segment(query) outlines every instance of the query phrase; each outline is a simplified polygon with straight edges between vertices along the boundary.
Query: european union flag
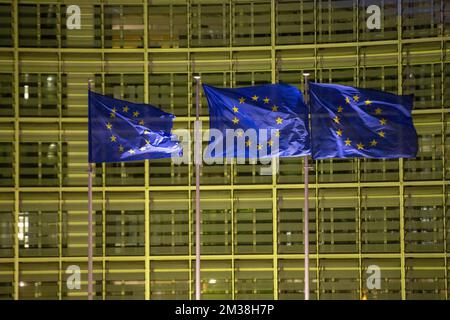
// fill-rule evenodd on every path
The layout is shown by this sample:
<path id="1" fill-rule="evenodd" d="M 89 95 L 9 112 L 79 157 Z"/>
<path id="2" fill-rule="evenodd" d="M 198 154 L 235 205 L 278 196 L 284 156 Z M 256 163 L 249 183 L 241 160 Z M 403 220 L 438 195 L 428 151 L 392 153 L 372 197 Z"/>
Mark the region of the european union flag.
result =
<path id="1" fill-rule="evenodd" d="M 413 105 L 413 95 L 401 96 L 376 90 L 362 89 L 342 85 L 310 83 L 311 125 L 312 147 L 312 154 L 314 159 L 363 157 L 370 158 L 409 158 L 416 157 L 418 150 L 418 140 L 411 116 Z"/>
<path id="2" fill-rule="evenodd" d="M 171 133 L 174 115 L 164 112 L 153 106 L 145 104 L 137 104 L 112 98 L 89 91 L 89 162 L 93 163 L 102 162 L 117 162 L 165 158 L 170 158 L 172 154 L 176 156 L 181 154 L 181 149 L 176 136 Z"/>
<path id="3" fill-rule="evenodd" d="M 218 88 L 207 85 L 202 85 L 208 101 L 210 117 L 210 129 L 222 134 L 211 138 L 210 144 L 219 144 L 225 147 L 215 149 L 210 156 L 214 158 L 259 158 L 304 156 L 310 154 L 310 147 L 308 125 L 308 110 L 303 101 L 302 94 L 296 87 L 285 84 L 269 84 L 257 86 L 236 88 Z M 229 132 L 235 132 L 229 140 Z M 260 133 L 251 135 L 251 131 Z"/>

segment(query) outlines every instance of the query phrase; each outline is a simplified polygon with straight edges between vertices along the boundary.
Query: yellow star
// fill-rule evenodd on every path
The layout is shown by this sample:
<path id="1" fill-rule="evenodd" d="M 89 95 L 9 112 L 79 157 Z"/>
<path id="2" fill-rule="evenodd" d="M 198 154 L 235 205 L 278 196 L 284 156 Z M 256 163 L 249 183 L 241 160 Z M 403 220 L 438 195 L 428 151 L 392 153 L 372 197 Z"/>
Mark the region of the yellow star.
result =
<path id="1" fill-rule="evenodd" d="M 339 106 L 338 109 L 338 113 L 341 113 L 343 111 L 343 107 L 341 106 Z"/>
<path id="2" fill-rule="evenodd" d="M 336 131 L 337 135 L 341 137 L 342 135 L 342 130 L 340 129 Z"/>
<path id="3" fill-rule="evenodd" d="M 240 97 L 242 98 L 239 98 L 239 103 L 241 104 L 245 103 L 245 99 L 246 100 L 244 97 Z"/>
<path id="4" fill-rule="evenodd" d="M 270 141 L 269 139 L 267 143 L 271 148 L 273 146 L 273 142 L 270 138 Z"/>
<path id="5" fill-rule="evenodd" d="M 260 98 L 258 96 L 254 95 L 252 98 L 252 100 L 256 101 Z"/>
<path id="6" fill-rule="evenodd" d="M 123 153 L 124 149 L 124 148 L 121 144 L 119 147 L 119 152 L 122 153 Z"/>
<path id="7" fill-rule="evenodd" d="M 358 95 L 354 95 L 356 96 L 353 96 L 354 101 L 357 102 L 361 99 L 360 98 Z"/>
<path id="8" fill-rule="evenodd" d="M 272 107 L 272 111 L 275 112 L 279 111 L 278 110 L 278 106 L 277 105 L 273 105 Z"/>
<path id="9" fill-rule="evenodd" d="M 382 109 L 381 108 L 377 108 L 375 111 L 376 116 L 377 115 L 380 115 L 382 111 Z"/>
<path id="10" fill-rule="evenodd" d="M 267 104 L 269 103 L 270 99 L 267 97 L 264 98 L 264 103 Z"/>
<path id="11" fill-rule="evenodd" d="M 366 100 L 365 103 L 365 105 L 371 105 L 372 103 L 372 101 L 368 100 Z"/>
<path id="12" fill-rule="evenodd" d="M 141 151 L 145 151 L 146 149 L 144 146 L 139 149 Z"/>
<path id="13" fill-rule="evenodd" d="M 375 146 L 379 143 L 374 139 L 375 140 L 372 140 L 370 144 L 372 145 L 370 146 Z"/>
<path id="14" fill-rule="evenodd" d="M 340 124 L 340 118 L 337 116 L 333 119 L 335 123 Z"/>
<path id="15" fill-rule="evenodd" d="M 380 120 L 380 124 L 382 125 L 386 125 L 387 121 L 387 120 L 383 118 L 381 119 Z"/>
<path id="16" fill-rule="evenodd" d="M 115 112 L 111 112 L 110 115 L 111 118 L 115 118 L 116 116 Z"/>
<path id="17" fill-rule="evenodd" d="M 384 138 L 385 136 L 385 132 L 383 131 L 381 131 L 378 133 L 380 137 Z"/>
<path id="18" fill-rule="evenodd" d="M 149 132 L 150 131 L 146 130 L 143 132 L 145 135 L 149 134 Z"/>
<path id="19" fill-rule="evenodd" d="M 239 123 L 239 119 L 235 117 L 234 117 L 232 121 L 235 125 Z"/>
<path id="20" fill-rule="evenodd" d="M 276 123 L 278 124 L 282 124 L 283 123 L 283 119 L 279 117 L 276 119 Z"/>
<path id="21" fill-rule="evenodd" d="M 244 136 L 243 135 L 243 131 L 242 130 L 238 130 L 237 132 L 237 136 L 240 137 Z"/>
<path id="22" fill-rule="evenodd" d="M 240 110 L 235 106 L 234 105 L 232 109 L 234 113 L 236 113 Z"/>
<path id="23" fill-rule="evenodd" d="M 361 143 L 357 144 L 358 151 L 359 150 L 360 150 L 364 149 L 364 145 Z"/>
<path id="24" fill-rule="evenodd" d="M 276 137 L 280 137 L 280 131 L 278 130 L 276 130 L 275 135 Z"/>
<path id="25" fill-rule="evenodd" d="M 136 112 L 133 112 L 133 117 L 138 117 L 140 113 L 138 111 L 134 111 Z"/>
<path id="26" fill-rule="evenodd" d="M 257 147 L 258 150 L 262 150 L 262 145 L 260 144 L 258 144 Z"/>
<path id="27" fill-rule="evenodd" d="M 144 125 L 144 120 L 140 120 L 139 123 L 139 125 Z"/>
<path id="28" fill-rule="evenodd" d="M 116 142 L 117 138 L 116 136 L 112 135 L 110 138 L 111 142 Z"/>
<path id="29" fill-rule="evenodd" d="M 252 143 L 251 142 L 250 140 L 247 140 L 245 144 L 246 144 L 247 147 L 250 147 Z"/>
<path id="30" fill-rule="evenodd" d="M 146 145 L 149 145 L 150 143 L 150 141 L 146 139 L 145 138 Z"/>
<path id="31" fill-rule="evenodd" d="M 346 146 L 350 146 L 351 145 L 351 141 L 348 137 L 346 141 L 345 139 L 345 144 Z"/>
<path id="32" fill-rule="evenodd" d="M 111 130 L 112 128 L 112 124 L 108 122 L 106 125 L 107 129 Z"/>
<path id="33" fill-rule="evenodd" d="M 350 104 L 350 98 L 348 97 L 347 96 L 345 100 L 347 104 Z"/>
<path id="34" fill-rule="evenodd" d="M 135 150 L 131 149 L 128 151 L 130 154 L 135 154 Z"/>
<path id="35" fill-rule="evenodd" d="M 118 110 L 114 107 L 112 110 L 113 113 L 116 113 L 117 111 Z"/>
<path id="36" fill-rule="evenodd" d="M 126 112 L 125 113 L 129 111 L 129 107 L 125 105 L 122 109 L 124 111 L 122 112 Z"/>

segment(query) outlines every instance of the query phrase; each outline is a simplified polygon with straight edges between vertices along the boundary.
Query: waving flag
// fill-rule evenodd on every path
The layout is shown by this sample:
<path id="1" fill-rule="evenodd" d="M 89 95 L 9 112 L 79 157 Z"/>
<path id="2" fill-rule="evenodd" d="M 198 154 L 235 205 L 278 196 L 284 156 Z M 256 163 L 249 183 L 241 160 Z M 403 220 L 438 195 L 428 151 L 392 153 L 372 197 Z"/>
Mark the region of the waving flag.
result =
<path id="1" fill-rule="evenodd" d="M 413 96 L 400 96 L 380 91 L 356 88 L 343 85 L 310 83 L 311 119 L 312 153 L 314 159 L 363 157 L 370 158 L 409 158 L 416 157 L 418 150 L 418 141 L 417 134 L 412 121 L 411 113 L 413 106 Z"/>
<path id="2" fill-rule="evenodd" d="M 150 159 L 169 158 L 173 155 L 178 156 L 182 151 L 176 136 L 171 133 L 174 115 L 164 112 L 153 106 L 145 104 L 137 104 L 112 98 L 89 91 L 89 162 L 93 163 L 102 162 L 118 162 Z"/>
<path id="3" fill-rule="evenodd" d="M 202 85 L 208 101 L 210 117 L 210 128 L 221 132 L 220 143 L 225 147 L 212 153 L 212 157 L 228 158 L 233 157 L 239 158 L 288 157 L 302 156 L 310 154 L 310 150 L 308 126 L 308 110 L 303 101 L 302 94 L 296 87 L 284 84 L 270 84 L 258 86 L 237 88 L 218 88 L 206 85 Z M 236 139 L 231 140 L 227 139 L 227 135 L 230 130 L 235 132 Z M 251 131 L 262 133 L 255 136 L 247 133 Z M 243 139 L 243 148 L 239 147 L 239 138 Z"/>

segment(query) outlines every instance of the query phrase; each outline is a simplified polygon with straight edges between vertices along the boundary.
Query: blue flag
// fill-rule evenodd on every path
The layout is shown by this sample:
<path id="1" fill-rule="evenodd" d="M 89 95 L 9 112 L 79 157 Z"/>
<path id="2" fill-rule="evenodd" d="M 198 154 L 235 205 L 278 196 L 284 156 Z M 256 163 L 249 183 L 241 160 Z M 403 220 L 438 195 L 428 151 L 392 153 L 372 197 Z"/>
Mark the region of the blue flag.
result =
<path id="1" fill-rule="evenodd" d="M 308 110 L 303 101 L 302 94 L 296 87 L 285 84 L 268 84 L 259 86 L 236 88 L 218 88 L 206 85 L 202 85 L 208 101 L 210 117 L 210 129 L 216 132 L 215 136 L 211 135 L 211 139 L 208 148 L 215 146 L 210 156 L 214 158 L 260 158 L 304 156 L 310 154 L 310 147 L 308 125 Z"/>
<path id="2" fill-rule="evenodd" d="M 311 124 L 312 154 L 314 159 L 363 157 L 368 158 L 411 158 L 416 157 L 418 150 L 418 140 L 411 116 L 413 105 L 413 96 L 400 96 L 380 91 L 356 88 L 342 85 L 310 83 Z"/>
<path id="3" fill-rule="evenodd" d="M 174 115 L 164 112 L 153 106 L 145 104 L 137 104 L 112 98 L 89 91 L 89 162 L 93 163 L 104 162 L 117 162 L 165 158 L 170 158 L 172 154 L 180 155 L 182 151 L 175 135 L 171 135 Z"/>

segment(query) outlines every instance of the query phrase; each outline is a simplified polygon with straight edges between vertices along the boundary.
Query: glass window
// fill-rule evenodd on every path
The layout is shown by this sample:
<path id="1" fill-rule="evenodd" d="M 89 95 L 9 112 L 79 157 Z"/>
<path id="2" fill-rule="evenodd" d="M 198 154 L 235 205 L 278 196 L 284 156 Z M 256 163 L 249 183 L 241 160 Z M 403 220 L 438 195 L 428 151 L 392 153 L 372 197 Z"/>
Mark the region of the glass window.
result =
<path id="1" fill-rule="evenodd" d="M 106 296 L 108 300 L 143 300 L 145 297 L 145 267 L 144 262 L 119 262 L 107 261 L 105 270 L 106 272 L 105 278 Z"/>
<path id="2" fill-rule="evenodd" d="M 320 300 L 360 300 L 361 291 L 359 285 L 359 281 L 360 277 L 359 272 L 358 260 L 342 259 L 337 260 L 325 259 L 321 259 L 319 263 L 320 273 L 319 283 L 320 289 Z"/>
<path id="3" fill-rule="evenodd" d="M 60 18 L 58 13 L 59 7 L 55 4 L 22 4 L 18 6 L 19 10 L 19 42 L 21 47 L 58 47 L 58 19 Z"/>
<path id="4" fill-rule="evenodd" d="M 442 252 L 444 249 L 444 238 L 445 234 L 444 221 L 444 215 L 442 187 L 429 187 L 425 188 L 417 187 L 407 187 L 405 191 L 405 252 Z"/>
<path id="5" fill-rule="evenodd" d="M 80 24 L 80 29 L 68 29 L 66 23 L 71 14 L 67 15 L 66 12 L 69 5 L 61 5 L 61 9 L 62 21 L 65 23 L 61 23 L 61 46 L 69 48 L 75 47 L 92 48 L 98 48 L 102 46 L 101 40 L 102 38 L 102 32 L 101 5 L 77 5 L 79 6 L 81 19 Z"/>
<path id="6" fill-rule="evenodd" d="M 403 37 L 406 38 L 416 38 L 437 36 L 439 34 L 442 27 L 440 2 L 432 2 L 424 0 L 402 0 L 402 4 Z"/>
<path id="7" fill-rule="evenodd" d="M 247 191 L 239 190 L 234 193 L 235 222 L 234 220 L 235 244 L 235 253 L 240 254 L 273 253 L 273 229 L 272 195 L 270 191 Z"/>
<path id="8" fill-rule="evenodd" d="M 278 262 L 278 300 L 304 300 L 304 260 L 279 259 Z M 310 259 L 310 271 L 309 275 L 310 281 L 310 299 L 315 300 L 318 298 L 316 289 L 317 285 L 317 271 L 316 259 Z"/>
<path id="9" fill-rule="evenodd" d="M 285 0 L 276 2 L 277 15 L 276 19 L 277 27 L 277 45 L 298 43 L 301 44 L 315 43 L 314 20 L 314 0 L 301 1 Z"/>
<path id="10" fill-rule="evenodd" d="M 153 3 L 153 0 L 149 5 L 148 11 L 149 47 L 164 48 L 172 48 L 187 47 L 188 43 L 187 9 L 187 4 L 183 1 L 173 1 L 164 5 Z"/>
<path id="11" fill-rule="evenodd" d="M 278 190 L 278 235 L 278 254 L 293 253 L 304 253 L 304 189 L 299 189 L 297 190 Z M 309 193 L 309 248 L 311 253 L 315 253 L 317 244 L 316 237 L 316 220 L 315 189 L 310 188 Z"/>
<path id="12" fill-rule="evenodd" d="M 0 73 L 0 116 L 14 116 L 13 101 L 13 75 L 10 73 Z"/>
<path id="13" fill-rule="evenodd" d="M 59 285 L 58 281 L 59 273 L 59 268 L 58 263 L 49 262 L 39 263 L 23 262 L 19 264 L 20 275 L 19 273 L 19 299 L 30 300 L 30 299 L 43 300 L 48 300 L 49 299 L 54 300 L 58 299 L 58 291 Z"/>
<path id="14" fill-rule="evenodd" d="M 319 43 L 342 42 L 350 42 L 356 40 L 356 21 L 355 10 L 357 10 L 354 0 L 319 0 L 317 3 L 317 40 Z"/>
<path id="15" fill-rule="evenodd" d="M 399 194 L 399 189 L 395 187 L 385 188 L 362 188 L 361 193 L 361 251 L 366 252 L 394 253 L 400 251 L 400 222 L 399 218 L 400 212 L 399 207 L 400 203 Z"/>
<path id="16" fill-rule="evenodd" d="M 104 5 L 104 46 L 107 48 L 142 48 L 144 43 L 144 25 L 143 10 L 142 6 L 122 5 Z"/>
<path id="17" fill-rule="evenodd" d="M 406 261 L 406 298 L 409 300 L 442 300 L 446 298 L 446 292 L 445 275 L 446 273 L 444 263 L 445 263 L 444 259 L 430 259 L 408 258 Z"/>
<path id="18" fill-rule="evenodd" d="M 272 261 L 262 260 L 237 260 L 235 263 L 235 292 L 236 290 L 235 299 L 238 300 L 269 300 L 273 299 L 273 265 Z"/>
<path id="19" fill-rule="evenodd" d="M 266 0 L 262 0 L 258 1 L 246 1 L 234 3 L 232 8 L 234 25 L 233 26 L 233 46 L 247 46 L 270 45 L 271 41 L 271 15 L 270 11 L 271 7 L 270 1 Z"/>
<path id="20" fill-rule="evenodd" d="M 232 236 L 233 232 L 232 227 L 232 211 L 231 194 L 227 191 L 201 191 L 200 205 L 201 211 L 201 227 L 202 231 L 201 244 L 202 245 L 201 252 L 205 254 L 232 254 Z M 192 230 L 195 230 L 195 191 L 191 194 L 193 213 L 193 221 Z M 193 243 L 192 252 L 195 252 L 195 234 L 193 233 L 191 243 Z"/>
<path id="21" fill-rule="evenodd" d="M 190 264 L 188 261 L 176 261 L 152 261 L 150 266 L 151 270 L 150 277 L 150 299 L 155 300 L 165 300 L 169 299 L 178 300 L 187 300 L 191 296 L 190 292 L 191 284 L 191 277 L 189 276 Z"/>
<path id="22" fill-rule="evenodd" d="M 10 4 L 5 3 L 1 3 L 0 6 L 0 47 L 12 47 L 13 45 L 13 41 L 12 34 L 13 36 L 12 27 L 12 8 Z"/>
<path id="23" fill-rule="evenodd" d="M 207 1 L 198 0 L 193 2 L 191 9 L 191 47 L 210 47 L 229 46 L 230 19 L 229 14 L 230 9 L 228 4 L 224 3 L 220 4 L 212 4 Z"/>
<path id="24" fill-rule="evenodd" d="M 357 189 L 347 188 L 343 189 L 319 189 L 319 226 L 317 231 L 319 235 L 319 253 L 327 253 L 358 252 L 358 246 L 359 229 L 358 224 L 358 206 Z"/>
<path id="25" fill-rule="evenodd" d="M 106 255 L 143 255 L 145 251 L 145 235 L 144 194 L 140 192 L 106 192 L 105 222 L 106 242 Z"/>
<path id="26" fill-rule="evenodd" d="M 189 216 L 190 212 L 188 196 L 188 192 L 164 192 L 152 191 L 149 193 L 150 197 L 150 249 L 151 255 L 186 255 L 189 253 L 190 221 Z"/>
<path id="27" fill-rule="evenodd" d="M 14 220 L 15 222 L 14 214 L 15 216 L 14 207 L 14 193 L 10 192 L 0 192 L 0 234 L 2 235 L 0 238 L 0 258 L 13 257 L 14 255 L 14 244 L 15 239 Z M 1 263 L 0 266 L 1 269 Z M 1 292 L 0 295 L 1 298 Z"/>

